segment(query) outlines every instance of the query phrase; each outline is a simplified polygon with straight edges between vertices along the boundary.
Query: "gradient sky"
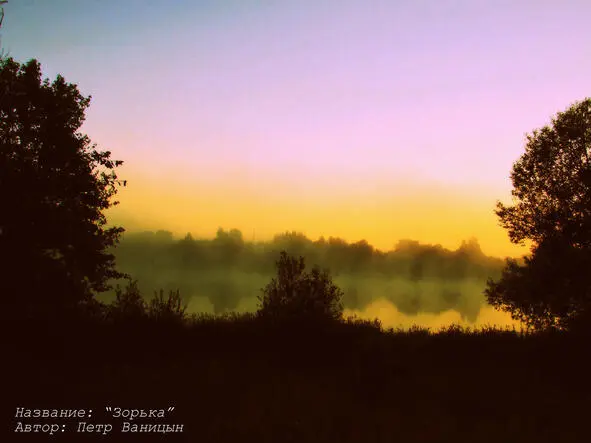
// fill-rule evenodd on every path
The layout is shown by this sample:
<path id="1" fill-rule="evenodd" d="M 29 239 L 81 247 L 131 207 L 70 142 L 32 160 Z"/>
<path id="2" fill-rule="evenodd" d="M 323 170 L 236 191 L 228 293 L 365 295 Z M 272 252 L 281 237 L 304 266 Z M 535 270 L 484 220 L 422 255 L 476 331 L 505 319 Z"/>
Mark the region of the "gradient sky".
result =
<path id="1" fill-rule="evenodd" d="M 19 61 L 37 58 L 50 79 L 59 73 L 93 98 L 83 130 L 101 147 L 126 162 L 119 174 L 130 181 L 111 217 L 129 228 L 163 229 L 212 236 L 218 226 L 242 229 L 246 238 L 264 239 L 279 231 L 298 230 L 313 238 L 334 235 L 353 241 L 363 238 L 381 248 L 390 248 L 402 237 L 456 248 L 461 240 L 476 235 L 486 254 L 519 256 L 528 250 L 511 245 L 493 213 L 495 200 L 510 201 L 510 166 L 523 153 L 525 134 L 549 122 L 552 115 L 591 94 L 591 0 L 457 0 L 207 0 L 8 0 L 1 34 L 3 48 Z"/>

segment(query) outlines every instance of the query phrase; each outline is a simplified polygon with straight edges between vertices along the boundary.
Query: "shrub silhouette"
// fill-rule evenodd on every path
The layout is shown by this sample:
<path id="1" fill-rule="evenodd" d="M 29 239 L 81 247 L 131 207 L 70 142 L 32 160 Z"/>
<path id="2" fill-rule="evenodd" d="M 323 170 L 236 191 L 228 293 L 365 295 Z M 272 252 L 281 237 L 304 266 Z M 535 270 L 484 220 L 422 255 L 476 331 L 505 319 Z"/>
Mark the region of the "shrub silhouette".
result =
<path id="1" fill-rule="evenodd" d="M 150 318 L 160 323 L 173 323 L 182 324 L 187 318 L 186 313 L 187 305 L 183 303 L 179 290 L 174 291 L 170 291 L 167 298 L 164 297 L 164 290 L 161 289 L 150 301 L 147 306 L 147 313 Z"/>
<path id="2" fill-rule="evenodd" d="M 309 273 L 305 269 L 304 257 L 295 258 L 282 251 L 276 264 L 277 274 L 266 287 L 262 289 L 263 295 L 258 297 L 259 303 L 258 317 L 282 323 L 304 322 L 309 325 L 341 320 L 343 315 L 343 306 L 341 302 L 344 293 L 334 284 L 328 271 L 315 267 Z"/>
<path id="3" fill-rule="evenodd" d="M 146 302 L 139 289 L 137 280 L 129 280 L 128 285 L 123 289 L 118 285 L 115 290 L 115 299 L 107 308 L 111 319 L 117 322 L 131 325 L 139 322 L 152 321 L 158 324 L 180 324 L 189 319 L 186 313 L 187 306 L 184 304 L 179 290 L 169 292 L 167 297 L 165 297 L 165 291 L 162 289 L 154 295 L 152 299 Z"/>
<path id="4" fill-rule="evenodd" d="M 147 306 L 139 290 L 137 281 L 130 281 L 127 287 L 123 289 L 118 285 L 115 290 L 115 299 L 109 307 L 109 312 L 112 318 L 116 321 L 137 321 L 146 317 L 146 313 Z"/>

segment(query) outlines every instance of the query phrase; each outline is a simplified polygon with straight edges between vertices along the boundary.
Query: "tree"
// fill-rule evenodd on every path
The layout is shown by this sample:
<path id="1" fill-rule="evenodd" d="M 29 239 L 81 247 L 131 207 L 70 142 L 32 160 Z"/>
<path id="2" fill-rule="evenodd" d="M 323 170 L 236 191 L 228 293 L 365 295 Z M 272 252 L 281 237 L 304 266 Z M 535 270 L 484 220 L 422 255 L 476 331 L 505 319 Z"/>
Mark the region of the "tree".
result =
<path id="1" fill-rule="evenodd" d="M 125 277 L 114 268 L 114 256 L 106 251 L 116 244 L 123 229 L 118 227 L 105 228 L 106 218 L 103 211 L 115 204 L 111 199 L 116 193 L 117 176 L 114 170 L 124 162 L 111 160 L 109 151 L 98 151 L 87 135 L 79 133 L 91 97 L 83 97 L 74 84 L 67 83 L 60 74 L 52 83 L 42 77 L 40 64 L 35 60 L 20 64 L 9 58 L 0 60 L 0 91 L 4 92 L 0 105 L 0 248 L 4 257 L 2 291 L 18 309 L 35 309 L 44 315 L 51 307 L 61 310 L 91 299 L 94 294 L 108 289 L 108 280 Z"/>
<path id="2" fill-rule="evenodd" d="M 212 245 L 217 252 L 218 260 L 224 265 L 235 265 L 245 248 L 245 243 L 243 237 L 242 232 L 236 229 L 232 229 L 226 232 L 223 228 L 219 228 L 213 241 Z"/>
<path id="3" fill-rule="evenodd" d="M 342 319 L 343 307 L 341 300 L 344 294 L 333 282 L 329 272 L 315 267 L 309 272 L 305 271 L 304 257 L 293 257 L 282 251 L 276 264 L 277 270 L 277 277 L 272 279 L 268 285 L 262 289 L 263 295 L 259 297 L 259 317 L 274 320 L 278 320 L 283 323 L 305 322 L 311 325 Z"/>
<path id="4" fill-rule="evenodd" d="M 538 329 L 550 327 L 567 328 L 591 308 L 591 219 L 591 97 L 574 104 L 564 112 L 559 112 L 552 120 L 552 125 L 544 127 L 527 136 L 525 152 L 513 166 L 511 177 L 514 188 L 512 192 L 514 204 L 508 207 L 498 202 L 496 213 L 513 243 L 522 244 L 528 239 L 532 244 L 532 257 L 526 257 L 524 265 L 520 265 L 514 260 L 509 260 L 500 280 L 496 282 L 489 280 L 485 293 L 490 304 Z"/>

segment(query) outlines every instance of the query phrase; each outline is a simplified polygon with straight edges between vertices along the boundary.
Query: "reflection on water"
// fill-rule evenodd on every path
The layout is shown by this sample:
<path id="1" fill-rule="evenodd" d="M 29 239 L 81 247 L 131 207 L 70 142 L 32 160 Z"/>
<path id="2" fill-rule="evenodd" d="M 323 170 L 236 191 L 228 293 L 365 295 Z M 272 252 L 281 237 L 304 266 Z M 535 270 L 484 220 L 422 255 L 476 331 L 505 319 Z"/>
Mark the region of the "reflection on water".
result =
<path id="1" fill-rule="evenodd" d="M 486 303 L 483 294 L 485 281 L 468 280 L 447 284 L 431 281 L 413 282 L 396 279 L 358 279 L 354 282 L 342 277 L 335 280 L 344 288 L 345 316 L 354 316 L 364 319 L 379 319 L 384 328 L 408 328 L 414 325 L 435 330 L 454 324 L 469 327 L 496 326 L 521 328 L 521 323 L 512 319 L 509 314 L 497 311 Z M 253 285 L 245 284 L 246 280 L 242 277 L 238 280 L 247 296 L 238 297 L 239 289 L 234 287 L 235 297 L 234 302 L 221 311 L 215 307 L 220 301 L 218 292 L 192 296 L 188 301 L 187 313 L 201 313 L 214 314 L 222 312 L 256 312 L 258 301 L 256 297 L 265 278 L 254 279 Z"/>
<path id="2" fill-rule="evenodd" d="M 350 316 L 354 315 L 363 319 L 372 319 L 377 318 L 381 321 L 383 328 L 402 328 L 406 329 L 414 325 L 422 327 L 428 327 L 435 331 L 443 327 L 453 324 L 457 324 L 466 327 L 480 327 L 485 326 L 514 327 L 519 330 L 521 325 L 518 321 L 511 319 L 510 315 L 506 313 L 498 311 L 487 305 L 483 305 L 475 321 L 470 321 L 456 310 L 447 310 L 441 313 L 419 313 L 415 315 L 410 315 L 402 313 L 390 302 L 384 299 L 381 299 L 371 303 L 364 311 L 345 309 L 345 315 Z"/>

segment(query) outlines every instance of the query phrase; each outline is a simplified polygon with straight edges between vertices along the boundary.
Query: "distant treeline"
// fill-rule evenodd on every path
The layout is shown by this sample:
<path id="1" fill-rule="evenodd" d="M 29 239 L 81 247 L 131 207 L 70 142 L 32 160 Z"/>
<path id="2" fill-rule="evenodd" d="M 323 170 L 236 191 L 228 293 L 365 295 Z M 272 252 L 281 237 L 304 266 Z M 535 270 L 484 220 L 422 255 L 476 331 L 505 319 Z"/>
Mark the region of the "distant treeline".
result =
<path id="1" fill-rule="evenodd" d="M 214 239 L 196 239 L 190 234 L 178 240 L 168 231 L 124 233 L 119 245 L 114 249 L 119 269 L 138 281 L 142 293 L 151 294 L 158 289 L 179 290 L 187 302 L 196 295 L 210 302 L 214 313 L 229 311 L 252 311 L 256 309 L 256 296 L 260 294 L 260 290 L 275 274 L 274 266 L 280 251 L 284 250 L 293 255 L 304 257 L 308 265 L 329 269 L 345 293 L 344 304 L 348 309 L 362 309 L 374 300 L 384 298 L 392 302 L 402 312 L 409 314 L 424 312 L 438 313 L 453 308 L 474 321 L 484 300 L 482 293 L 487 277 L 499 278 L 504 260 L 484 256 L 476 239 L 465 241 L 455 252 L 438 245 L 427 245 L 404 239 L 391 251 L 380 251 L 364 240 L 352 243 L 333 237 L 311 240 L 301 233 L 289 232 L 277 235 L 269 242 L 247 242 L 240 231 L 219 229 Z"/>
<path id="2" fill-rule="evenodd" d="M 497 274 L 503 265 L 502 259 L 485 256 L 475 238 L 463 242 L 457 250 L 453 251 L 444 248 L 440 245 L 429 245 L 410 240 L 401 240 L 393 250 L 384 252 L 377 249 L 364 240 L 350 243 L 340 238 L 322 237 L 315 241 L 298 232 L 288 232 L 277 235 L 269 242 L 246 242 L 240 230 L 234 229 L 227 231 L 220 228 L 214 239 L 195 239 L 190 233 L 181 239 L 175 239 L 172 233 L 168 231 L 125 233 L 115 251 L 119 264 L 124 267 L 136 263 L 148 268 L 154 266 L 173 267 L 180 270 L 234 269 L 265 274 L 274 273 L 274 263 L 280 250 L 284 250 L 292 255 L 303 256 L 307 263 L 330 269 L 333 275 L 346 274 L 365 274 L 402 277 L 415 281 L 426 279 L 461 280 L 468 278 L 485 279 Z"/>

